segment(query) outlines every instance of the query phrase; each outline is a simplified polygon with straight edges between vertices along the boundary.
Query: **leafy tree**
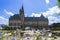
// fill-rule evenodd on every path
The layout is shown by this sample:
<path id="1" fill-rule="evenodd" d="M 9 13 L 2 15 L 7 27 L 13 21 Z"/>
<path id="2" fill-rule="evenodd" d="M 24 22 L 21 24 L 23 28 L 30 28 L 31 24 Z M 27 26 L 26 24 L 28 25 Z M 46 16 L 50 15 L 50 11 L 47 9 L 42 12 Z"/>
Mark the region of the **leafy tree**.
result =
<path id="1" fill-rule="evenodd" d="M 57 0 L 58 7 L 60 8 L 60 0 Z"/>
<path id="2" fill-rule="evenodd" d="M 5 25 L 4 24 L 3 29 L 8 29 L 8 27 L 9 26 Z"/>
<path id="3" fill-rule="evenodd" d="M 57 0 L 57 3 L 60 10 L 60 0 Z M 60 11 L 59 14 L 57 15 L 60 15 Z"/>

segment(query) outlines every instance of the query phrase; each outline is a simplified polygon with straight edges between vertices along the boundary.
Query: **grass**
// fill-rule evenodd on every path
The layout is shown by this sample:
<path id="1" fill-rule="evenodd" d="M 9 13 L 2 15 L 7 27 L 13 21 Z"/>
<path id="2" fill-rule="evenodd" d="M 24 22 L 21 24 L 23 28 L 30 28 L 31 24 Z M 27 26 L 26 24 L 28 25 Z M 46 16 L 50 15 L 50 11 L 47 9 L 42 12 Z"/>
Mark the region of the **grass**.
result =
<path id="1" fill-rule="evenodd" d="M 51 29 L 51 31 L 60 31 L 60 29 Z"/>

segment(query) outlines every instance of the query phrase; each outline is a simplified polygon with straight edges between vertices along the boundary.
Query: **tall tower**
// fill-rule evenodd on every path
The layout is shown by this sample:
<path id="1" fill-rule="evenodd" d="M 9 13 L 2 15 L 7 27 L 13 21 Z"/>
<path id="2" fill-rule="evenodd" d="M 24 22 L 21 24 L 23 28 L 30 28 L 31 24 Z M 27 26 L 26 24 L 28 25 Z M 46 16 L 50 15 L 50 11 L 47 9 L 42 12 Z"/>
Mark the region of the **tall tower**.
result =
<path id="1" fill-rule="evenodd" d="M 21 26 L 24 26 L 24 9 L 22 4 L 22 7 L 19 11 L 21 23 Z"/>

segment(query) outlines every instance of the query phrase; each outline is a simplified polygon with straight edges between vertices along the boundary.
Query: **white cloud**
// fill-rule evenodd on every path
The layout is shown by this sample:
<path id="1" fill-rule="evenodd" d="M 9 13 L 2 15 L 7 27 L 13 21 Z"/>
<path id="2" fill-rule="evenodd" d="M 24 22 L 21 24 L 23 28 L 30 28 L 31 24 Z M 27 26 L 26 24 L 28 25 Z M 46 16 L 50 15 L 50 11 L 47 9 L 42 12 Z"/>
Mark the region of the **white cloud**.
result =
<path id="1" fill-rule="evenodd" d="M 46 17 L 50 16 L 56 13 L 58 14 L 60 12 L 60 8 L 59 10 L 58 6 L 54 6 L 54 7 L 48 9 L 47 11 L 39 13 L 40 14 L 36 13 L 32 13 L 31 16 L 40 17 L 41 13 Z"/>
<path id="2" fill-rule="evenodd" d="M 47 17 L 45 16 L 50 16 L 56 13 L 58 14 L 60 12 L 60 8 L 59 10 L 58 6 L 54 6 L 54 7 L 48 9 L 48 11 L 44 12 L 43 13 L 44 16 Z"/>
<path id="3" fill-rule="evenodd" d="M 58 14 L 60 12 L 60 8 L 59 10 L 58 6 L 54 6 L 54 7 L 48 9 L 47 11 L 39 13 L 40 14 L 36 13 L 32 13 L 31 16 L 40 17 L 41 13 L 46 17 L 49 19 L 49 24 L 54 23 L 60 22 L 60 18 L 54 16 L 56 15 L 53 14 Z"/>
<path id="4" fill-rule="evenodd" d="M 34 17 L 40 17 L 42 15 L 40 14 L 32 13 L 31 16 Z"/>
<path id="5" fill-rule="evenodd" d="M 47 5 L 50 1 L 49 0 L 45 0 L 46 2 Z"/>
<path id="6" fill-rule="evenodd" d="M 8 26 L 8 19 L 4 18 L 5 17 L 0 16 L 0 24 L 7 24 Z"/>
<path id="7" fill-rule="evenodd" d="M 59 10 L 58 6 L 54 6 L 54 7 L 48 9 L 53 13 L 59 13 L 60 12 L 60 8 Z"/>
<path id="8" fill-rule="evenodd" d="M 52 16 L 50 16 L 48 17 L 50 24 L 55 23 L 59 23 L 60 22 L 60 18 Z"/>
<path id="9" fill-rule="evenodd" d="M 4 11 L 4 12 L 9 15 L 12 16 L 15 14 L 11 12 L 6 10 L 5 8 Z"/>

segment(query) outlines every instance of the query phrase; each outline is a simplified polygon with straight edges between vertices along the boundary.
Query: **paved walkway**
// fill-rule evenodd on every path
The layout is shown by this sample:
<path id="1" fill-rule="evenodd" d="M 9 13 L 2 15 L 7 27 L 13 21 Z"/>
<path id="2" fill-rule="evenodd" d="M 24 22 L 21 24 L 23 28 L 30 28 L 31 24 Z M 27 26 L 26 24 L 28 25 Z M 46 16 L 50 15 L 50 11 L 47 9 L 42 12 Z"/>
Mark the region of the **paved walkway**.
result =
<path id="1" fill-rule="evenodd" d="M 36 37 L 29 37 L 29 39 L 25 38 L 21 39 L 21 38 L 18 40 L 36 40 Z M 2 39 L 5 40 L 10 40 L 11 37 L 7 38 L 6 36 L 5 38 Z M 58 38 L 54 40 L 60 40 L 60 37 L 56 37 Z M 43 38 L 42 36 L 42 40 L 45 40 L 44 36 Z M 47 38 L 47 40 L 51 40 L 51 38 Z M 17 40 L 16 36 L 15 39 L 16 40 Z M 41 40 L 41 39 L 40 38 L 40 40 Z"/>

